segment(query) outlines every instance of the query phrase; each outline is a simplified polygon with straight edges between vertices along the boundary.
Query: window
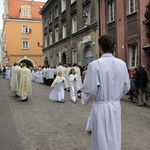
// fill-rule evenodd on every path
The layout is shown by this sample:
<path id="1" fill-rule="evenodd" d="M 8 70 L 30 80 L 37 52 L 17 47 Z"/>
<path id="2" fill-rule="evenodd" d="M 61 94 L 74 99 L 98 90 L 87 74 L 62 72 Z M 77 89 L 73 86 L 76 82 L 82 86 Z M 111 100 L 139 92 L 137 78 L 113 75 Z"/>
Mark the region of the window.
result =
<path id="1" fill-rule="evenodd" d="M 61 10 L 62 12 L 66 10 L 66 0 L 61 0 Z"/>
<path id="2" fill-rule="evenodd" d="M 49 23 L 53 22 L 52 21 L 52 12 L 50 12 L 50 17 L 49 15 L 50 18 Z"/>
<path id="3" fill-rule="evenodd" d="M 23 40 L 22 43 L 22 49 L 29 49 L 29 41 L 27 40 Z"/>
<path id="4" fill-rule="evenodd" d="M 45 36 L 44 39 L 44 43 L 45 45 L 43 46 L 47 47 L 47 36 Z"/>
<path id="5" fill-rule="evenodd" d="M 73 33 L 77 32 L 77 17 L 75 15 L 72 19 L 72 33 Z"/>
<path id="6" fill-rule="evenodd" d="M 44 24 L 46 28 L 47 25 L 47 18 L 45 16 Z"/>
<path id="7" fill-rule="evenodd" d="M 90 25 L 90 11 L 91 10 L 88 9 L 84 10 L 83 14 L 84 18 L 84 27 L 88 27 L 86 26 Z"/>
<path id="8" fill-rule="evenodd" d="M 22 28 L 22 33 L 26 34 L 29 33 L 29 27 L 25 25 L 23 25 Z"/>
<path id="9" fill-rule="evenodd" d="M 75 2 L 77 0 L 71 0 L 71 4 Z"/>
<path id="10" fill-rule="evenodd" d="M 60 55 L 56 54 L 56 64 L 59 64 L 59 56 Z"/>
<path id="11" fill-rule="evenodd" d="M 59 39 L 59 37 L 58 28 L 55 28 L 55 41 L 56 43 Z"/>
<path id="12" fill-rule="evenodd" d="M 62 25 L 62 38 L 65 38 L 66 36 L 66 23 L 65 21 Z"/>
<path id="13" fill-rule="evenodd" d="M 129 45 L 130 57 L 130 66 L 131 68 L 137 66 L 138 62 L 138 55 L 137 44 L 132 44 L 134 45 Z"/>
<path id="14" fill-rule="evenodd" d="M 75 63 L 77 63 L 77 50 L 76 49 L 72 51 L 72 64 Z"/>
<path id="15" fill-rule="evenodd" d="M 137 8 L 137 0 L 129 0 L 129 14 L 136 12 Z"/>
<path id="16" fill-rule="evenodd" d="M 23 10 L 23 16 L 28 16 L 28 10 Z"/>
<path id="17" fill-rule="evenodd" d="M 49 35 L 49 45 L 53 44 L 52 43 L 52 32 L 50 32 Z"/>
<path id="18" fill-rule="evenodd" d="M 109 14 L 108 18 L 108 22 L 111 22 L 115 20 L 115 14 L 114 1 L 110 1 L 109 3 L 108 1 L 108 16 Z"/>
<path id="19" fill-rule="evenodd" d="M 58 16 L 58 6 L 55 6 L 55 18 L 59 17 Z"/>

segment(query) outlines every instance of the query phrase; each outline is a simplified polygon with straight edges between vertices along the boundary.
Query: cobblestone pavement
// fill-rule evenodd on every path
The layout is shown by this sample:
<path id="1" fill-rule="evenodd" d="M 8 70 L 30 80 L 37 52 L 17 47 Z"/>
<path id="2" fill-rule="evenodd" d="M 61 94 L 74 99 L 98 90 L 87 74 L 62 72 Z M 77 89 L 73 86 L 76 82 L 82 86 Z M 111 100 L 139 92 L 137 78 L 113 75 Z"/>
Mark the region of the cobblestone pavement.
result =
<path id="1" fill-rule="evenodd" d="M 10 88 L 10 84 L 9 80 L 5 79 L 0 79 L 1 90 L 0 91 L 0 104 L 4 99 L 8 102 L 4 105 L 8 105 L 9 109 L 8 113 L 11 113 L 13 122 L 15 127 L 14 133 L 5 132 L 10 137 L 17 133 L 16 135 L 17 139 L 15 144 L 19 144 L 18 136 L 20 138 L 21 144 L 20 149 L 13 148 L 7 149 L 0 148 L 0 150 L 22 150 L 22 146 L 24 150 L 89 150 L 90 144 L 90 133 L 85 132 L 85 128 L 88 117 L 92 104 L 91 102 L 88 106 L 83 106 L 79 99 L 76 104 L 75 104 L 70 101 L 70 96 L 67 91 L 65 97 L 66 103 L 61 103 L 53 102 L 49 100 L 49 95 L 51 88 L 47 86 L 37 83 L 33 83 L 33 95 L 29 97 L 29 102 L 21 102 L 19 98 L 15 98 Z M 146 107 L 139 107 L 129 101 L 126 95 L 123 99 L 121 103 L 122 107 L 122 150 L 150 150 L 150 104 Z M 5 107 L 0 107 L 1 109 L 5 109 Z M 0 136 L 0 143 L 1 141 L 2 136 Z M 4 111 L 0 111 L 2 113 Z M 6 130 L 5 128 L 3 132 Z"/>

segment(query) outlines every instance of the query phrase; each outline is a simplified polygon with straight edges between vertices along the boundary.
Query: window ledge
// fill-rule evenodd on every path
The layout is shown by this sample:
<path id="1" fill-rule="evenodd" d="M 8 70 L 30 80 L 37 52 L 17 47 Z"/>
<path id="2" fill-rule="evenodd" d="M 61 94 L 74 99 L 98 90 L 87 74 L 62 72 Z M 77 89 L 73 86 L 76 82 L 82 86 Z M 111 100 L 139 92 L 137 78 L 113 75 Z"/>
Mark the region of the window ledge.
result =
<path id="1" fill-rule="evenodd" d="M 108 25 L 114 23 L 116 21 L 114 20 L 112 21 L 107 22 Z"/>
<path id="2" fill-rule="evenodd" d="M 138 13 L 138 11 L 137 11 L 127 14 L 127 17 L 134 15 Z"/>

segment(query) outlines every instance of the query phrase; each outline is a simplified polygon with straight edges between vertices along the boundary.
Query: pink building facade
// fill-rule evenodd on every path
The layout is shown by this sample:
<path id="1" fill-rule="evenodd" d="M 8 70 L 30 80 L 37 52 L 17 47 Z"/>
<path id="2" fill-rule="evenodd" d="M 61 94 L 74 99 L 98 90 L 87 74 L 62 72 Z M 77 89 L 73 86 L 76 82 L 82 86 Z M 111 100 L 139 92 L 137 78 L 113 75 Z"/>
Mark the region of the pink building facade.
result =
<path id="1" fill-rule="evenodd" d="M 126 62 L 129 69 L 136 67 L 138 63 L 139 64 L 144 65 L 146 70 L 148 74 L 149 80 L 150 78 L 150 4 L 149 0 L 99 0 L 100 8 L 100 33 L 101 35 L 106 33 L 114 36 L 116 40 L 116 44 L 115 55 Z"/>

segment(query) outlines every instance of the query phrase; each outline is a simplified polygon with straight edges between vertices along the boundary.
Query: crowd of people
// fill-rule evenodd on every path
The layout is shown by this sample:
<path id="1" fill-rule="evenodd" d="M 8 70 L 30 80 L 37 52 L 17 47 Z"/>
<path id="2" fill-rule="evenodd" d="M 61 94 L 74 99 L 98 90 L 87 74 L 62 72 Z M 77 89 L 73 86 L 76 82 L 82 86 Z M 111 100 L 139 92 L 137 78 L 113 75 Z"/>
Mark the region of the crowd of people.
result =
<path id="1" fill-rule="evenodd" d="M 129 94 L 132 102 L 136 90 L 137 94 L 138 100 L 138 106 L 146 105 L 145 92 L 147 85 L 147 73 L 143 66 L 139 65 L 132 72 L 127 69 L 125 62 L 117 58 L 112 55 L 114 49 L 115 41 L 113 37 L 109 35 L 103 35 L 98 39 L 99 47 L 99 52 L 101 56 L 100 58 L 89 63 L 87 68 L 79 66 L 76 64 L 71 65 L 63 64 L 59 63 L 57 67 L 52 66 L 42 67 L 40 66 L 36 69 L 29 67 L 29 70 L 24 63 L 20 66 L 16 62 L 10 70 L 10 76 L 7 72 L 5 77 L 10 78 L 11 82 L 11 88 L 14 93 L 16 97 L 21 97 L 23 102 L 28 100 L 28 95 L 32 94 L 32 86 L 31 82 L 35 82 L 49 86 L 53 87 L 49 95 L 49 100 L 65 103 L 65 90 L 70 92 L 70 100 L 75 104 L 79 95 L 84 106 L 93 100 L 92 108 L 87 122 L 86 130 L 91 131 L 91 150 L 121 150 L 121 109 L 120 100 L 125 94 Z M 7 67 L 6 70 L 9 70 Z"/>
<path id="2" fill-rule="evenodd" d="M 138 103 L 137 106 L 144 106 L 142 105 L 146 106 L 147 104 L 148 98 L 150 95 L 150 88 L 149 81 L 147 75 L 147 73 L 145 69 L 145 66 L 143 66 L 139 64 L 138 66 L 133 69 L 128 69 L 130 79 L 130 83 L 129 98 L 132 101 L 130 102 L 135 102 L 137 99 Z"/>

